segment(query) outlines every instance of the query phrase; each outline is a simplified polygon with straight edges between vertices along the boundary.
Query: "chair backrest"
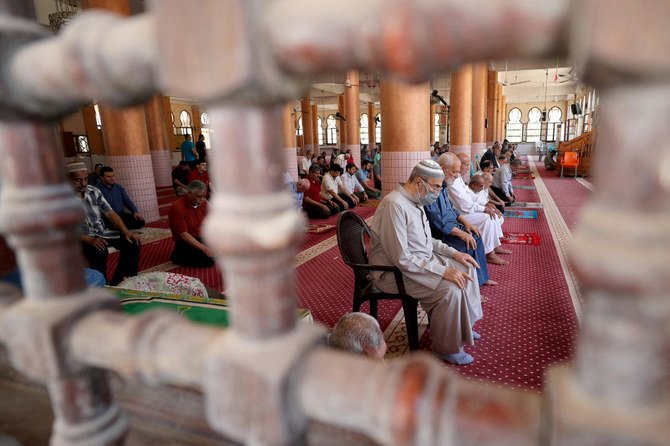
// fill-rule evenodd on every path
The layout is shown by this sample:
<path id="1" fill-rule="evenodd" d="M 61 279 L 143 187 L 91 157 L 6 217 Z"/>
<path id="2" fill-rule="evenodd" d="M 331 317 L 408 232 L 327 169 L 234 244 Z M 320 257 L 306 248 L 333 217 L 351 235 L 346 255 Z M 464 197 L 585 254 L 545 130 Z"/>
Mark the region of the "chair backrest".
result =
<path id="1" fill-rule="evenodd" d="M 578 159 L 579 157 L 577 152 L 564 152 L 563 164 L 569 165 L 573 165 L 578 163 Z"/>
<path id="2" fill-rule="evenodd" d="M 353 265 L 360 264 L 368 264 L 368 258 L 365 243 L 365 236 L 370 237 L 371 232 L 367 224 L 359 215 L 352 211 L 345 211 L 340 215 L 337 225 L 337 239 L 339 248 L 344 262 L 352 268 L 355 276 L 356 285 L 362 289 L 366 287 L 370 281 L 369 272 L 366 270 L 358 269 Z"/>

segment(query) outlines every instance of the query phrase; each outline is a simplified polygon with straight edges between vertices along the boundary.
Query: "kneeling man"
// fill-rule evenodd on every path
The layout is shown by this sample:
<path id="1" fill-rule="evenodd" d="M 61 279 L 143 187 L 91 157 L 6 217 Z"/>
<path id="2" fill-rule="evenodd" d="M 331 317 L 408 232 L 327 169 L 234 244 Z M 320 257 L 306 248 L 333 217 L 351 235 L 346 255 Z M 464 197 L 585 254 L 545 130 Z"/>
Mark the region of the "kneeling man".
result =
<path id="1" fill-rule="evenodd" d="M 459 252 L 431 236 L 430 227 L 423 207 L 434 202 L 442 189 L 444 174 L 439 165 L 431 160 L 424 160 L 415 166 L 407 182 L 399 185 L 382 200 L 375 214 L 372 226 L 372 242 L 369 260 L 371 264 L 397 266 L 402 273 L 407 293 L 417 299 L 429 316 L 433 354 L 450 363 L 459 365 L 471 363 L 474 358 L 462 350 L 463 343 L 471 344 L 480 337 L 471 327 L 482 317 L 481 298 L 475 269 L 480 266 L 470 255 Z M 394 276 L 391 272 L 373 272 L 374 285 L 385 292 L 397 292 Z"/>
<path id="2" fill-rule="evenodd" d="M 204 268 L 211 267 L 214 263 L 214 252 L 201 241 L 201 227 L 208 210 L 208 203 L 206 199 L 207 187 L 204 183 L 198 180 L 194 180 L 188 184 L 187 193 L 172 204 L 168 214 L 169 225 L 172 232 L 175 247 L 170 260 L 176 264 Z"/>

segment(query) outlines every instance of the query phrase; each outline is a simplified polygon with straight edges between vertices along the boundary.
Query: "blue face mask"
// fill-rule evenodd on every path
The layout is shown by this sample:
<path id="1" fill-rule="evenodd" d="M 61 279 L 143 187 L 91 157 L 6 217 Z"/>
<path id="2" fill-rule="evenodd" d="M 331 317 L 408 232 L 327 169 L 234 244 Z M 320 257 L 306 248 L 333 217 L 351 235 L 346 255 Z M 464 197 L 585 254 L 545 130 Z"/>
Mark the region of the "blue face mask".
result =
<path id="1" fill-rule="evenodd" d="M 426 195 L 422 197 L 417 192 L 417 197 L 419 201 L 419 203 L 423 206 L 428 206 L 432 204 L 436 201 L 439 196 L 439 192 L 436 192 L 430 189 L 424 184 L 424 188 L 426 191 Z"/>

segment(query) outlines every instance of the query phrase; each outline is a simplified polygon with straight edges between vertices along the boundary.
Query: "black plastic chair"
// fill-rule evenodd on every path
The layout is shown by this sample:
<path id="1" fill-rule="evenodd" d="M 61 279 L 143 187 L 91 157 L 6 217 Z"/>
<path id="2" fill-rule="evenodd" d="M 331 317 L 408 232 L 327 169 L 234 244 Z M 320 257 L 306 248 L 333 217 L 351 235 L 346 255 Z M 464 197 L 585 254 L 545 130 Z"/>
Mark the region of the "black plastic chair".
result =
<path id="1" fill-rule="evenodd" d="M 343 260 L 353 271 L 355 280 L 354 285 L 353 312 L 357 312 L 365 301 L 370 301 L 370 315 L 377 319 L 378 300 L 388 300 L 397 299 L 402 301 L 410 350 L 418 349 L 419 340 L 418 335 L 417 309 L 418 301 L 406 293 L 402 274 L 397 267 L 384 265 L 370 265 L 368 259 L 365 243 L 365 237 L 371 238 L 371 232 L 369 227 L 359 215 L 352 211 L 345 211 L 340 215 L 337 225 L 337 236 L 338 244 Z M 398 293 L 386 293 L 374 287 L 370 273 L 372 271 L 389 271 L 394 273 Z"/>

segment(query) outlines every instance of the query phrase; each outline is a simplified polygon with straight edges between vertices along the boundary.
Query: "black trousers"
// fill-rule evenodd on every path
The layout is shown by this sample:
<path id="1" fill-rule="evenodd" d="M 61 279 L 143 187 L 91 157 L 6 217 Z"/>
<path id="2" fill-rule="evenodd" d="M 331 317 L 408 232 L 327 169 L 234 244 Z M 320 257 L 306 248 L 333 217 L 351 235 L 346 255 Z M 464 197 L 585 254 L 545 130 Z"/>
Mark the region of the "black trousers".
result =
<path id="1" fill-rule="evenodd" d="M 118 264 L 112 279 L 106 281 L 113 286 L 118 285 L 123 279 L 137 275 L 139 262 L 140 250 L 140 244 L 128 242 L 124 237 L 116 239 L 106 239 L 108 245 L 119 250 L 120 255 Z M 89 264 L 90 268 L 98 271 L 106 277 L 107 263 L 108 253 L 107 249 L 98 249 L 86 243 L 82 243 L 83 253 Z"/>
<path id="2" fill-rule="evenodd" d="M 315 219 L 325 219 L 339 212 L 339 208 L 334 208 L 328 203 L 324 203 L 330 209 L 325 210 L 320 207 L 308 204 L 309 203 L 303 203 L 303 210 L 307 213 L 308 218 Z"/>
<path id="3" fill-rule="evenodd" d="M 183 241 L 175 241 L 175 247 L 171 256 L 171 261 L 176 264 L 185 266 L 189 266 L 199 268 L 207 268 L 214 265 L 214 258 L 209 257 L 200 250 Z M 202 243 L 201 239 L 195 238 L 200 242 Z"/>
<path id="4" fill-rule="evenodd" d="M 491 189 L 507 206 L 511 205 L 511 200 L 503 191 L 503 190 L 497 187 L 491 185 Z"/>
<path id="5" fill-rule="evenodd" d="M 337 195 L 347 203 L 349 209 L 351 209 L 355 207 L 356 205 L 356 203 L 351 199 L 347 196 L 344 194 L 340 193 Z M 337 206 L 342 206 L 338 203 L 340 202 L 335 202 L 339 205 Z"/>
<path id="6" fill-rule="evenodd" d="M 139 229 L 145 226 L 145 220 L 139 220 L 135 219 L 132 213 L 123 212 L 119 214 L 119 215 L 127 229 L 131 230 L 134 229 Z"/>

